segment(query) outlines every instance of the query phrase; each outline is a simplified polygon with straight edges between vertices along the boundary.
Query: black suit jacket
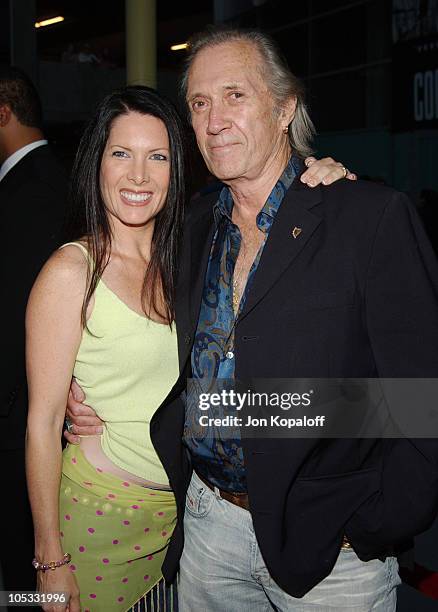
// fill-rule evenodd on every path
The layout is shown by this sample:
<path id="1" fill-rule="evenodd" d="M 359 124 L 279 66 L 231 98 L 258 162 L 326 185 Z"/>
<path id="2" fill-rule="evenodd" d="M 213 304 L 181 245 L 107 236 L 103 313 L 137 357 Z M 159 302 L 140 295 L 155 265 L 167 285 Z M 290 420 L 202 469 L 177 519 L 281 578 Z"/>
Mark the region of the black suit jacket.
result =
<path id="1" fill-rule="evenodd" d="M 236 378 L 246 381 L 252 378 L 337 377 L 438 377 L 438 265 L 415 211 L 404 195 L 372 183 L 340 181 L 329 187 L 307 188 L 296 178 L 279 208 L 235 334 Z M 438 444 L 437 440 L 308 439 L 278 440 L 242 438 L 251 514 L 260 548 L 272 577 L 287 593 L 299 598 L 331 572 L 345 532 L 362 560 L 394 554 L 403 542 L 430 526 L 438 510 Z M 185 493 L 191 472 L 190 459 L 181 441 L 184 409 L 178 395 L 190 373 L 190 349 L 196 327 L 205 272 L 214 230 L 213 210 L 214 196 L 195 201 L 189 213 L 183 248 L 177 307 L 181 377 L 151 422 L 152 440 L 169 476 L 177 498 L 178 524 L 163 567 L 167 579 L 174 577 L 183 542 L 182 523 Z M 291 234 L 294 226 L 303 230 L 295 240 Z"/>
<path id="2" fill-rule="evenodd" d="M 3 255 L 1 269 L 4 320 L 3 331 L 3 358 L 0 409 L 0 450 L 23 448 L 27 409 L 27 392 L 25 374 L 24 343 L 24 317 L 29 292 L 40 269 L 51 253 L 58 245 L 67 202 L 67 178 L 64 170 L 46 144 L 30 152 L 11 169 L 0 183 L 0 240 Z"/>

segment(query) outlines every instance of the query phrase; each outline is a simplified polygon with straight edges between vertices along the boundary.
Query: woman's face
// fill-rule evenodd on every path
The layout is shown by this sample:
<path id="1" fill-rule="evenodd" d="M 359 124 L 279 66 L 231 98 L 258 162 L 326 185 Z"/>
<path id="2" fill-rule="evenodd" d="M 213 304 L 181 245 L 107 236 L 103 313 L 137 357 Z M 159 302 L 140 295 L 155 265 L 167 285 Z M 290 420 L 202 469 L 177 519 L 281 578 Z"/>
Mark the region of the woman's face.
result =
<path id="1" fill-rule="evenodd" d="M 103 199 L 113 224 L 121 223 L 125 226 L 141 227 L 153 225 L 156 215 L 164 206 L 168 190 L 170 175 L 170 153 L 167 129 L 161 120 L 153 116 L 131 111 L 124 115 L 117 117 L 113 122 L 103 155 L 100 170 L 100 188 Z"/>

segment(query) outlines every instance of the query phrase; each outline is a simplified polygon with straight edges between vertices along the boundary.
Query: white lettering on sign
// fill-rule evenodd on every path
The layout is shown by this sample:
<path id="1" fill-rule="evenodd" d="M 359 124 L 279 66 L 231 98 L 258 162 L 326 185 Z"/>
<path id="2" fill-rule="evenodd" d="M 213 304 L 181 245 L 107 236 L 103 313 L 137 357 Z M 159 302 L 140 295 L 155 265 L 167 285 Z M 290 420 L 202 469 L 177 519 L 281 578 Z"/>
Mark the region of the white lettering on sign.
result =
<path id="1" fill-rule="evenodd" d="M 421 72 L 417 72 L 414 76 L 414 80 L 413 84 L 414 90 L 414 113 L 415 121 L 428 121 L 438 119 L 438 69 Z"/>

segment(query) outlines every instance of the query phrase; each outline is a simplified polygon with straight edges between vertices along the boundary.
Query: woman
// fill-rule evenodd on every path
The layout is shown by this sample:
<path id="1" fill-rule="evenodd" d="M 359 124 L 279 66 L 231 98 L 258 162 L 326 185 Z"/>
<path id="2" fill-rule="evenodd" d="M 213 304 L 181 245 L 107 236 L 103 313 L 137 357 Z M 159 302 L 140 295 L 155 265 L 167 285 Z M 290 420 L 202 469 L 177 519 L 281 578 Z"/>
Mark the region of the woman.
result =
<path id="1" fill-rule="evenodd" d="M 175 109 L 152 89 L 131 86 L 106 97 L 81 141 L 73 174 L 73 193 L 76 209 L 86 217 L 86 232 L 78 242 L 69 244 L 54 253 L 41 271 L 30 296 L 27 314 L 27 353 L 29 388 L 29 411 L 27 441 L 27 466 L 29 490 L 35 528 L 35 555 L 37 563 L 59 562 L 55 571 L 37 571 L 39 592 L 65 592 L 71 597 L 68 610 L 127 610 L 162 578 L 160 569 L 176 512 L 167 478 L 149 439 L 149 420 L 178 377 L 176 334 L 174 326 L 174 293 L 177 245 L 181 227 L 184 196 L 183 129 Z M 79 447 L 69 446 L 62 455 L 60 440 L 67 396 L 72 374 L 79 380 L 105 422 L 104 436 L 83 438 Z M 70 566 L 64 555 L 71 554 Z"/>
<path id="2" fill-rule="evenodd" d="M 156 599 L 159 588 L 163 594 L 160 568 L 177 513 L 167 478 L 149 438 L 149 420 L 178 377 L 176 334 L 174 326 L 174 295 L 178 242 L 181 229 L 184 194 L 184 147 L 182 126 L 174 108 L 156 92 L 144 87 L 128 87 L 105 97 L 81 141 L 73 174 L 74 204 L 83 233 L 52 255 L 40 274 L 30 296 L 27 314 L 27 352 L 29 391 L 29 411 L 27 441 L 27 468 L 30 497 L 35 527 L 35 560 L 39 592 L 67 592 L 68 610 L 127 610 L 143 596 Z M 71 377 L 75 377 L 104 423 L 104 435 L 82 437 L 80 446 L 71 445 L 61 454 L 60 436 Z M 172 609 L 176 598 L 168 591 L 158 609 Z M 334 170 L 333 162 L 327 162 L 325 175 Z M 42 571 L 52 562 L 53 571 Z M 42 608 L 52 610 L 48 603 Z"/>

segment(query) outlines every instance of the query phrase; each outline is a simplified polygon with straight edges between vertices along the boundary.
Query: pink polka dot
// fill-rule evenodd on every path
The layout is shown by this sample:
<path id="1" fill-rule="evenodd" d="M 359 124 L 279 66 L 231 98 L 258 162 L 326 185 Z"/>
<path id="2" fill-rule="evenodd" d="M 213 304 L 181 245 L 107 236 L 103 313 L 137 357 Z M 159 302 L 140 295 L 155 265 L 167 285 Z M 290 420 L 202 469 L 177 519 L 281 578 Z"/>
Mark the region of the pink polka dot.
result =
<path id="1" fill-rule="evenodd" d="M 120 541 L 116 539 L 115 538 L 112 542 L 113 545 L 117 545 L 119 542 Z"/>
<path id="2" fill-rule="evenodd" d="M 148 581 L 150 578 L 150 576 L 148 575 L 146 575 L 143 577 L 144 581 Z"/>
<path id="3" fill-rule="evenodd" d="M 103 558 L 102 561 L 104 564 L 108 564 L 109 563 L 109 559 L 105 558 Z"/>
<path id="4" fill-rule="evenodd" d="M 146 533 L 150 531 L 150 528 L 144 528 L 144 533 Z"/>
<path id="5" fill-rule="evenodd" d="M 93 483 L 88 481 L 83 481 L 83 484 L 87 486 L 93 486 Z"/>
<path id="6" fill-rule="evenodd" d="M 103 516 L 104 513 L 100 510 L 97 510 L 96 513 L 97 516 Z"/>
<path id="7" fill-rule="evenodd" d="M 124 601 L 124 597 L 120 596 L 120 598 L 119 596 L 117 600 L 118 602 L 122 602 Z"/>
<path id="8" fill-rule="evenodd" d="M 78 499 L 74 497 L 71 499 L 76 503 L 78 503 Z"/>
<path id="9" fill-rule="evenodd" d="M 96 468 L 96 471 L 100 473 L 103 473 L 103 470 L 100 468 Z"/>
<path id="10" fill-rule="evenodd" d="M 87 608 L 83 611 L 86 612 L 90 612 L 90 609 Z"/>
<path id="11" fill-rule="evenodd" d="M 129 487 L 130 485 L 130 483 L 126 482 L 122 482 L 122 485 L 126 487 Z"/>
<path id="12" fill-rule="evenodd" d="M 152 493 L 152 492 L 148 494 L 151 496 L 155 496 L 156 494 L 157 493 Z"/>
<path id="13" fill-rule="evenodd" d="M 97 598 L 96 597 L 96 594 L 90 594 L 89 597 L 93 599 Z"/>
<path id="14" fill-rule="evenodd" d="M 69 521 L 71 520 L 71 516 L 67 514 L 66 514 L 64 518 Z"/>
<path id="15" fill-rule="evenodd" d="M 95 531 L 95 529 L 91 527 L 86 530 L 91 534 L 93 534 Z"/>
<path id="16" fill-rule="evenodd" d="M 76 566 L 72 564 L 70 565 L 69 566 L 69 567 L 72 572 L 76 571 Z"/>
<path id="17" fill-rule="evenodd" d="M 71 460 L 72 463 L 75 464 L 77 463 L 76 457 L 75 459 L 74 456 Z"/>
<path id="18" fill-rule="evenodd" d="M 80 545 L 78 549 L 80 553 L 85 552 L 85 550 L 86 550 L 84 546 Z"/>
<path id="19" fill-rule="evenodd" d="M 136 501 L 140 502 L 144 502 L 146 500 L 142 499 L 139 499 Z"/>
<path id="20" fill-rule="evenodd" d="M 126 577 L 125 576 L 122 580 L 122 583 L 127 583 L 128 582 L 128 578 Z"/>
<path id="21" fill-rule="evenodd" d="M 147 560 L 151 560 L 155 557 L 152 555 L 148 555 L 147 558 Z"/>
<path id="22" fill-rule="evenodd" d="M 163 512 L 158 512 L 157 515 L 160 516 L 164 516 L 165 513 Z"/>
<path id="23" fill-rule="evenodd" d="M 111 499 L 117 498 L 116 497 L 116 495 L 115 495 L 111 493 L 106 496 Z"/>
<path id="24" fill-rule="evenodd" d="M 167 532 L 166 531 L 162 531 L 161 534 L 164 538 L 167 534 Z"/>
<path id="25" fill-rule="evenodd" d="M 123 525 L 129 525 L 130 523 L 130 521 L 126 520 L 124 520 L 123 523 Z"/>
<path id="26" fill-rule="evenodd" d="M 96 576 L 96 581 L 100 581 L 99 582 L 103 580 L 103 577 L 101 576 Z"/>
<path id="27" fill-rule="evenodd" d="M 137 505 L 132 505 L 131 508 L 135 509 L 139 509 L 139 506 Z"/>
<path id="28" fill-rule="evenodd" d="M 141 546 L 139 545 L 135 545 L 134 548 L 134 550 L 141 550 Z"/>

